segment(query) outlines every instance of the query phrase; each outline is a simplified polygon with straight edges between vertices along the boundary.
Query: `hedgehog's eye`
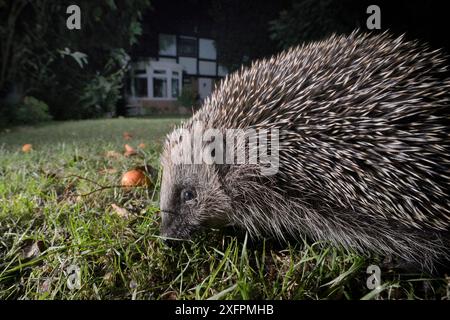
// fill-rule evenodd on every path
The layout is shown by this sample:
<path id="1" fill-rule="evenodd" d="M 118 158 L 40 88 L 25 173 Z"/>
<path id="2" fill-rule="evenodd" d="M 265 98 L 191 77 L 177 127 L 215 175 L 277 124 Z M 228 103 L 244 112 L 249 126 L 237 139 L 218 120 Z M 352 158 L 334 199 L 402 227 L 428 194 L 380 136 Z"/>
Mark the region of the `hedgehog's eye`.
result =
<path id="1" fill-rule="evenodd" d="M 195 194 L 192 190 L 188 189 L 184 189 L 181 193 L 181 197 L 184 203 L 185 202 L 195 199 Z"/>

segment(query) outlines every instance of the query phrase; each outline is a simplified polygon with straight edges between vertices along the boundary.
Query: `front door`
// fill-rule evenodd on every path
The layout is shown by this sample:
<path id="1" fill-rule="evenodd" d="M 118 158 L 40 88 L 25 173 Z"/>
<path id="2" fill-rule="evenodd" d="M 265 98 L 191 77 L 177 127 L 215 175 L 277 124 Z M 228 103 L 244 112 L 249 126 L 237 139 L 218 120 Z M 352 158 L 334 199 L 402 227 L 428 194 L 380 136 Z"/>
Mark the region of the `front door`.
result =
<path id="1" fill-rule="evenodd" d="M 214 81 L 210 78 L 198 78 L 198 83 L 199 89 L 198 87 L 199 93 L 199 95 L 202 100 L 204 99 L 211 94 L 212 90 L 212 81 Z"/>

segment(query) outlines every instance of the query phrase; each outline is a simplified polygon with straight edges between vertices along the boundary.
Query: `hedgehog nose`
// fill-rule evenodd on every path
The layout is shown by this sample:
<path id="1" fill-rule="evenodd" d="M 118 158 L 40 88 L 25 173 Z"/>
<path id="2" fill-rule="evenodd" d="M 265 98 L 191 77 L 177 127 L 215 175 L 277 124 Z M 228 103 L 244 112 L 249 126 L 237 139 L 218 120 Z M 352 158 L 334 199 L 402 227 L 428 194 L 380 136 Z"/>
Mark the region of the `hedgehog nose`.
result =
<path id="1" fill-rule="evenodd" d="M 177 239 L 171 238 L 164 238 L 162 239 L 165 246 L 169 248 L 174 249 L 181 247 L 183 241 Z"/>
<path id="2" fill-rule="evenodd" d="M 178 247 L 180 242 L 172 239 L 163 239 L 164 244 L 168 247 L 173 249 L 177 247 Z"/>
<path id="3" fill-rule="evenodd" d="M 177 241 L 171 233 L 166 230 L 161 230 L 160 234 L 163 242 L 166 246 L 171 248 L 175 248 L 180 241 Z"/>

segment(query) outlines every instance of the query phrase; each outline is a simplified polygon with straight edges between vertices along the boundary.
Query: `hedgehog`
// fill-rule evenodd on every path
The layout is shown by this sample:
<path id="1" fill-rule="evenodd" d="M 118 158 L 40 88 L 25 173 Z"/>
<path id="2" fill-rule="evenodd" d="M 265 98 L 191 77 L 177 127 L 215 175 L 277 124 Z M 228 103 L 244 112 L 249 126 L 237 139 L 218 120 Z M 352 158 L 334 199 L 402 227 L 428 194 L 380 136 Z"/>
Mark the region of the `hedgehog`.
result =
<path id="1" fill-rule="evenodd" d="M 429 270 L 449 259 L 450 229 L 449 191 L 450 181 L 450 108 L 449 104 L 450 78 L 447 73 L 447 56 L 440 50 L 430 49 L 429 45 L 416 40 L 407 40 L 405 35 L 395 36 L 387 32 L 376 34 L 355 31 L 349 35 L 333 35 L 326 39 L 293 47 L 272 57 L 259 60 L 226 76 L 193 116 L 168 134 L 161 157 L 162 171 L 160 204 L 162 220 L 160 234 L 168 239 L 189 239 L 200 230 L 217 229 L 230 226 L 246 231 L 254 239 L 269 237 L 279 239 L 308 239 L 370 255 L 393 257 L 422 269 Z M 277 130 L 277 150 L 278 168 L 275 174 L 263 174 L 264 164 L 246 161 L 227 163 L 218 156 L 218 145 L 247 150 L 258 148 L 258 143 L 242 140 L 234 146 L 225 138 L 201 139 L 196 148 L 181 149 L 191 153 L 181 161 L 174 161 L 174 150 L 195 144 L 194 132 L 199 122 L 204 130 L 213 129 L 225 135 L 225 130 Z M 214 161 L 191 161 L 201 152 L 212 155 Z"/>

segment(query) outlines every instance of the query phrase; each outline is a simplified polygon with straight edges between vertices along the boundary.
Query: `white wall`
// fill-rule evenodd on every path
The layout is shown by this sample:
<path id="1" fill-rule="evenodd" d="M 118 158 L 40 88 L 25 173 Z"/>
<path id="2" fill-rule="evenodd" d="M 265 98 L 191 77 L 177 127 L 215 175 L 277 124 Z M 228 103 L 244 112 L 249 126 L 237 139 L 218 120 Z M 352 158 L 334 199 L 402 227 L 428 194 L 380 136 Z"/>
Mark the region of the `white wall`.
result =
<path id="1" fill-rule="evenodd" d="M 197 60 L 196 58 L 184 57 L 179 57 L 179 63 L 183 68 L 183 70 L 187 72 L 189 74 L 196 74 L 197 72 Z"/>
<path id="2" fill-rule="evenodd" d="M 199 71 L 200 75 L 208 75 L 215 76 L 216 74 L 216 64 L 215 62 L 205 61 L 199 61 Z"/>

